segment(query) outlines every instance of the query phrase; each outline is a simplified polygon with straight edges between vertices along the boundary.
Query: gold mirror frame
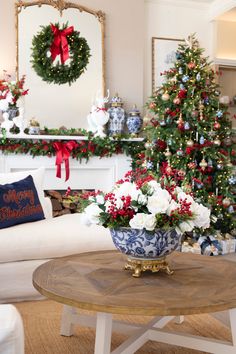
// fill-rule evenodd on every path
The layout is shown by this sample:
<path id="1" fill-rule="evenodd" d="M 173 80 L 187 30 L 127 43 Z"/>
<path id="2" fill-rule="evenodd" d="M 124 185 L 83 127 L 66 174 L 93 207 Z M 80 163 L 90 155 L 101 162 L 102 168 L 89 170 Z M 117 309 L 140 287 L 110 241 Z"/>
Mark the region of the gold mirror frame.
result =
<path id="1" fill-rule="evenodd" d="M 62 16 L 63 11 L 69 8 L 73 8 L 78 10 L 81 12 L 85 12 L 89 13 L 93 15 L 97 18 L 100 23 L 101 27 L 102 47 L 102 77 L 103 95 L 105 95 L 105 13 L 101 11 L 96 11 L 87 7 L 77 4 L 63 0 L 38 0 L 30 1 L 16 0 L 15 5 L 15 18 L 16 40 L 16 74 L 17 80 L 19 77 L 19 21 L 18 16 L 20 12 L 24 9 L 28 7 L 35 6 L 41 7 L 43 5 L 49 5 L 53 7 L 59 11 Z"/>

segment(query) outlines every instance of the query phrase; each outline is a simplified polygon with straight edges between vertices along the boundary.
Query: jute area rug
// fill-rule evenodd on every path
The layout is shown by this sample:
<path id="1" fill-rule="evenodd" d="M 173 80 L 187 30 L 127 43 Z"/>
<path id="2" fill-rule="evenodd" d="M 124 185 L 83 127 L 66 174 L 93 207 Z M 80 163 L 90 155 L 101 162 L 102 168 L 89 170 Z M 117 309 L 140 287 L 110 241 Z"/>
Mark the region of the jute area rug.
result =
<path id="1" fill-rule="evenodd" d="M 15 304 L 22 316 L 24 324 L 25 334 L 25 354 L 94 354 L 95 331 L 93 329 L 77 327 L 74 336 L 70 337 L 64 337 L 59 334 L 62 305 L 48 300 L 42 301 L 24 302 Z M 188 332 L 187 333 L 216 338 L 220 340 L 231 340 L 230 332 L 227 327 L 222 324 L 216 319 L 209 315 L 197 315 L 195 316 L 186 316 L 183 324 L 179 325 L 172 322 L 166 327 L 170 330 Z M 203 354 L 203 352 L 197 351 L 155 342 L 147 342 L 141 349 L 136 352 L 138 354 Z M 121 320 L 131 321 L 135 320 L 141 323 L 149 321 L 151 317 L 123 316 L 114 316 Z M 114 332 L 112 339 L 112 351 L 127 338 L 123 335 Z"/>

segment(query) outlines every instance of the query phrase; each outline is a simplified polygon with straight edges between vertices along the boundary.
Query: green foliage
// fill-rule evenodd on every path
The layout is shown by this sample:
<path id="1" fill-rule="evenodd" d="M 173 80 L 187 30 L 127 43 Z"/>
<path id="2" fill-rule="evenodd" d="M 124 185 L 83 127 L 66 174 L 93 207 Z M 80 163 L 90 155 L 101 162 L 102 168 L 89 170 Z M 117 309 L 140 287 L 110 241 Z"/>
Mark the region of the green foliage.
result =
<path id="1" fill-rule="evenodd" d="M 69 35 L 67 37 L 71 61 L 71 62 L 68 66 L 66 61 L 65 64 L 59 64 L 53 65 L 53 62 L 51 56 L 48 56 L 54 37 L 50 25 L 46 26 L 42 26 L 42 30 L 38 34 L 33 37 L 32 44 L 32 61 L 31 59 L 32 66 L 37 74 L 45 81 L 49 83 L 59 84 L 59 85 L 67 83 L 70 85 L 80 77 L 85 71 L 89 61 L 90 53 L 90 49 L 87 42 L 85 38 L 80 37 L 80 32 L 76 31 Z M 62 29 L 64 29 L 68 26 L 65 24 Z M 54 25 L 59 28 L 59 24 Z"/>

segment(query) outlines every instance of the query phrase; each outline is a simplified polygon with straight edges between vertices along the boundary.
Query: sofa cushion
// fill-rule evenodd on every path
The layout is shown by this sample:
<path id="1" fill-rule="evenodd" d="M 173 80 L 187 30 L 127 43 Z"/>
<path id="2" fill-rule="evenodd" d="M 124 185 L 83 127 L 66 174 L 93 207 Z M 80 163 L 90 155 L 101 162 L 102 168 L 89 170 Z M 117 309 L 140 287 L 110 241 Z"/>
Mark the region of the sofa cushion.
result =
<path id="1" fill-rule="evenodd" d="M 64 215 L 56 218 L 46 219 L 40 221 L 18 225 L 6 229 L 0 230 L 0 263 L 7 262 L 25 260 L 51 258 L 73 254 L 98 250 L 111 249 L 115 248 L 112 241 L 109 230 L 102 227 L 103 226 L 92 225 L 89 227 L 81 223 L 81 214 L 74 214 Z"/>
<path id="2" fill-rule="evenodd" d="M 0 229 L 6 228 L 12 226 L 19 224 L 36 221 L 44 219 L 44 215 L 35 186 L 33 180 L 32 176 L 29 176 L 19 181 L 12 183 L 1 185 L 0 183 Z"/>
<path id="3" fill-rule="evenodd" d="M 43 183 L 45 171 L 44 167 L 40 167 L 40 168 L 33 170 L 29 170 L 17 172 L 5 173 L 0 173 L 0 184 L 5 184 L 15 182 L 27 177 L 29 175 L 33 176 L 34 183 L 37 190 L 41 206 L 42 206 L 45 218 L 49 218 L 52 217 L 50 211 L 48 211 L 48 205 L 46 205 L 45 200 L 43 188 Z"/>

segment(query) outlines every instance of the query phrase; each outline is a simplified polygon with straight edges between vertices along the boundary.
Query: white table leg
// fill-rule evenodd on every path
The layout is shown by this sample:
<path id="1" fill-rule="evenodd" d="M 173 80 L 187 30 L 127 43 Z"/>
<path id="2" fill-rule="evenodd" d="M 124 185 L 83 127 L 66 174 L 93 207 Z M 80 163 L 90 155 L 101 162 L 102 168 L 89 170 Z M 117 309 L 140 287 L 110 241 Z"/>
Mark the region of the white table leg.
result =
<path id="1" fill-rule="evenodd" d="M 62 312 L 61 323 L 60 334 L 64 336 L 72 336 L 73 334 L 74 325 L 73 322 L 73 317 L 76 313 L 76 309 L 73 307 L 66 305 L 64 305 L 63 308 Z"/>
<path id="2" fill-rule="evenodd" d="M 95 348 L 94 354 L 110 354 L 111 341 L 112 329 L 112 314 L 106 313 L 102 313 L 98 312 L 97 315 L 96 331 Z"/>
<path id="3" fill-rule="evenodd" d="M 182 316 L 178 316 L 176 317 L 174 322 L 177 324 L 182 324 L 184 321 L 184 316 L 180 315 Z"/>
<path id="4" fill-rule="evenodd" d="M 236 352 L 236 309 L 230 309 L 229 311 L 230 323 L 231 329 L 232 341 L 233 345 L 235 348 L 235 354 Z"/>

